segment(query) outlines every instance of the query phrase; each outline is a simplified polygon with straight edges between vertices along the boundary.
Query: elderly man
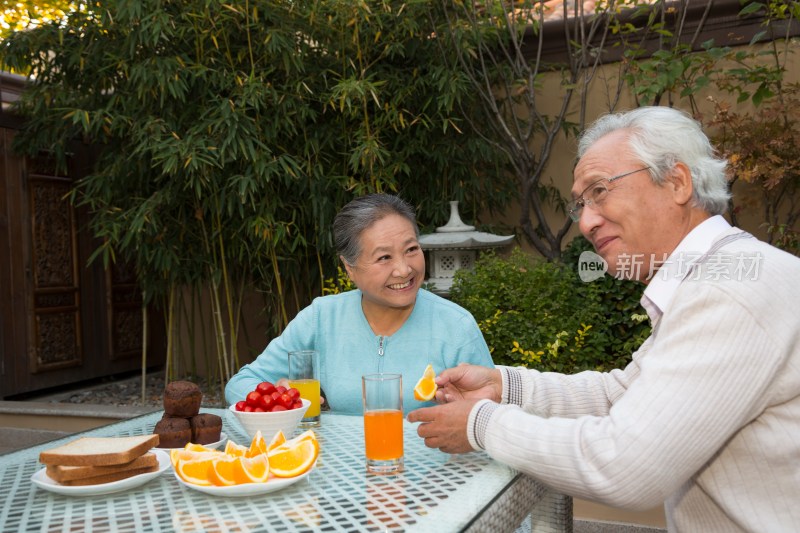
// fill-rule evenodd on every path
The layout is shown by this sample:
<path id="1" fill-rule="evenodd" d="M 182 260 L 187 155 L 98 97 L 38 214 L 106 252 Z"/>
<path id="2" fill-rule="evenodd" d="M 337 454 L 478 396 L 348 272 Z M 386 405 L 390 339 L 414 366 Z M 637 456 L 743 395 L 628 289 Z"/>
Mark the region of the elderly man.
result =
<path id="1" fill-rule="evenodd" d="M 698 124 L 683 112 L 663 107 L 650 107 L 601 118 L 581 136 L 569 213 L 613 274 L 638 279 L 647 285 L 642 300 L 654 330 L 624 370 L 564 375 L 510 367 L 487 369 L 465 365 L 448 369 L 438 377 L 437 405 L 410 413 L 427 445 L 453 454 L 479 449 L 561 492 L 621 508 L 645 509 L 665 502 L 669 531 L 800 531 L 800 347 L 800 259 L 771 247 L 723 220 L 728 198 L 724 161 L 718 159 Z"/>

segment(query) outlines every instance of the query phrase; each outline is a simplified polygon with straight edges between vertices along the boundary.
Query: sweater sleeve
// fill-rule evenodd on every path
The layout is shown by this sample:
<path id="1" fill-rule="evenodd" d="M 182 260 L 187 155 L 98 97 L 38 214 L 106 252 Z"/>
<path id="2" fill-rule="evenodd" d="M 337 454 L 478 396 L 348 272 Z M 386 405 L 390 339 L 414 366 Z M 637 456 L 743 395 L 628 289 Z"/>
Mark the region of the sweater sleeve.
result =
<path id="1" fill-rule="evenodd" d="M 288 376 L 288 352 L 293 350 L 314 349 L 314 338 L 315 308 L 313 303 L 299 312 L 296 316 L 287 326 L 282 334 L 271 341 L 263 352 L 251 363 L 243 366 L 231 379 L 226 385 L 225 390 L 226 401 L 231 404 L 244 399 L 248 392 L 254 389 L 257 384 L 263 381 L 275 382 Z"/>
<path id="2" fill-rule="evenodd" d="M 649 339 L 634 355 L 632 362 L 623 370 L 616 369 L 606 373 L 586 371 L 571 375 L 537 371 L 521 367 L 500 367 L 503 380 L 503 402 L 520 406 L 527 412 L 544 417 L 556 417 L 574 418 L 585 415 L 606 416 L 614 402 L 621 397 L 640 373 L 639 360 L 647 352 L 651 340 Z"/>
<path id="3" fill-rule="evenodd" d="M 499 405 L 491 411 L 483 436 L 477 435 L 470 441 L 483 447 L 494 458 L 531 475 L 562 492 L 619 507 L 643 509 L 659 504 L 714 457 L 729 439 L 765 407 L 765 392 L 781 367 L 781 355 L 760 322 L 764 317 L 753 317 L 744 302 L 738 301 L 735 294 L 715 286 L 694 284 L 682 290 L 692 292 L 676 295 L 674 306 L 662 319 L 656 338 L 651 338 L 634 369 L 627 369 L 614 379 L 591 376 L 559 377 L 531 374 L 524 377 L 525 406 Z M 609 408 L 602 408 L 604 395 Z"/>

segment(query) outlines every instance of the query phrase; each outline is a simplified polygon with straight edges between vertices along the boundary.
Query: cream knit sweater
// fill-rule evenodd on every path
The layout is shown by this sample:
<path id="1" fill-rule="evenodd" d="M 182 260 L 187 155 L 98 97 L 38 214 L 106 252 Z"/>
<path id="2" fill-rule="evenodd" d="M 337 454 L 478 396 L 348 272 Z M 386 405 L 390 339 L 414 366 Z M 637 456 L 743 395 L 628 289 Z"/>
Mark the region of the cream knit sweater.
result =
<path id="1" fill-rule="evenodd" d="M 584 372 L 570 376 L 502 366 L 504 405 L 482 401 L 471 412 L 468 431 L 472 447 L 485 449 L 492 457 L 534 477 L 562 493 L 618 507 L 639 510 L 665 503 L 669 530 L 695 532 L 800 532 L 800 260 L 751 237 L 727 243 L 680 283 L 668 307 L 654 325 L 654 333 L 635 354 L 627 368 L 606 373 Z M 742 281 L 718 276 L 719 264 L 742 254 L 761 254 L 757 272 Z"/>

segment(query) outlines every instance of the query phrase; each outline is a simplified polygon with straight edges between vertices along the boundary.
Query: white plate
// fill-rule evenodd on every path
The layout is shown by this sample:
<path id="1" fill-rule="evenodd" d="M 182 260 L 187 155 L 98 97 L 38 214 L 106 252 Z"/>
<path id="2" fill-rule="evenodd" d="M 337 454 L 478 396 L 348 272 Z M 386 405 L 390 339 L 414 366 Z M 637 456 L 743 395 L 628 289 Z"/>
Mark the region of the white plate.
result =
<path id="1" fill-rule="evenodd" d="M 221 432 L 219 441 L 212 443 L 202 445 L 209 448 L 213 448 L 217 449 L 224 445 L 228 439 L 226 432 Z M 163 448 L 159 447 L 155 450 L 160 450 L 165 452 L 169 454 L 171 450 L 176 448 Z M 184 447 L 182 446 L 176 449 L 183 449 Z"/>
<path id="2" fill-rule="evenodd" d="M 316 468 L 316 462 L 309 470 L 298 476 L 290 478 L 284 478 L 270 477 L 266 483 L 251 483 L 229 486 L 202 486 L 188 483 L 183 480 L 173 471 L 176 479 L 184 486 L 214 496 L 245 496 L 258 495 L 276 491 L 283 489 L 306 478 Z"/>
<path id="3" fill-rule="evenodd" d="M 158 461 L 158 470 L 153 472 L 145 473 L 117 481 L 102 484 L 79 486 L 73 486 L 63 485 L 51 479 L 46 473 L 46 468 L 43 468 L 32 475 L 31 480 L 34 484 L 41 488 L 58 494 L 69 495 L 86 496 L 107 494 L 121 491 L 140 486 L 161 474 L 171 466 L 169 455 L 161 450 L 154 450 Z"/>

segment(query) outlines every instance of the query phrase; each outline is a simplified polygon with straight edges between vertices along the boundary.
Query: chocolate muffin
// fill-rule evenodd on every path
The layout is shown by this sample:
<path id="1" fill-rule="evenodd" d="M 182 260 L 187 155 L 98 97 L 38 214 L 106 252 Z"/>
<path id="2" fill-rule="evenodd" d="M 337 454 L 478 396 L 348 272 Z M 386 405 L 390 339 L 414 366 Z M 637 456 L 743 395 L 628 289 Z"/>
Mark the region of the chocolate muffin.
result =
<path id="1" fill-rule="evenodd" d="M 189 419 L 165 415 L 156 424 L 153 433 L 159 434 L 159 447 L 166 448 L 182 448 L 192 440 L 192 431 Z"/>
<path id="2" fill-rule="evenodd" d="M 218 442 L 221 437 L 222 421 L 221 417 L 210 413 L 201 413 L 189 419 L 192 435 L 191 442 L 198 444 L 208 444 Z"/>
<path id="3" fill-rule="evenodd" d="M 202 398 L 202 393 L 199 387 L 194 383 L 187 381 L 176 381 L 168 383 L 165 389 L 163 401 L 165 414 L 174 417 L 182 417 L 187 418 L 198 415 Z"/>

